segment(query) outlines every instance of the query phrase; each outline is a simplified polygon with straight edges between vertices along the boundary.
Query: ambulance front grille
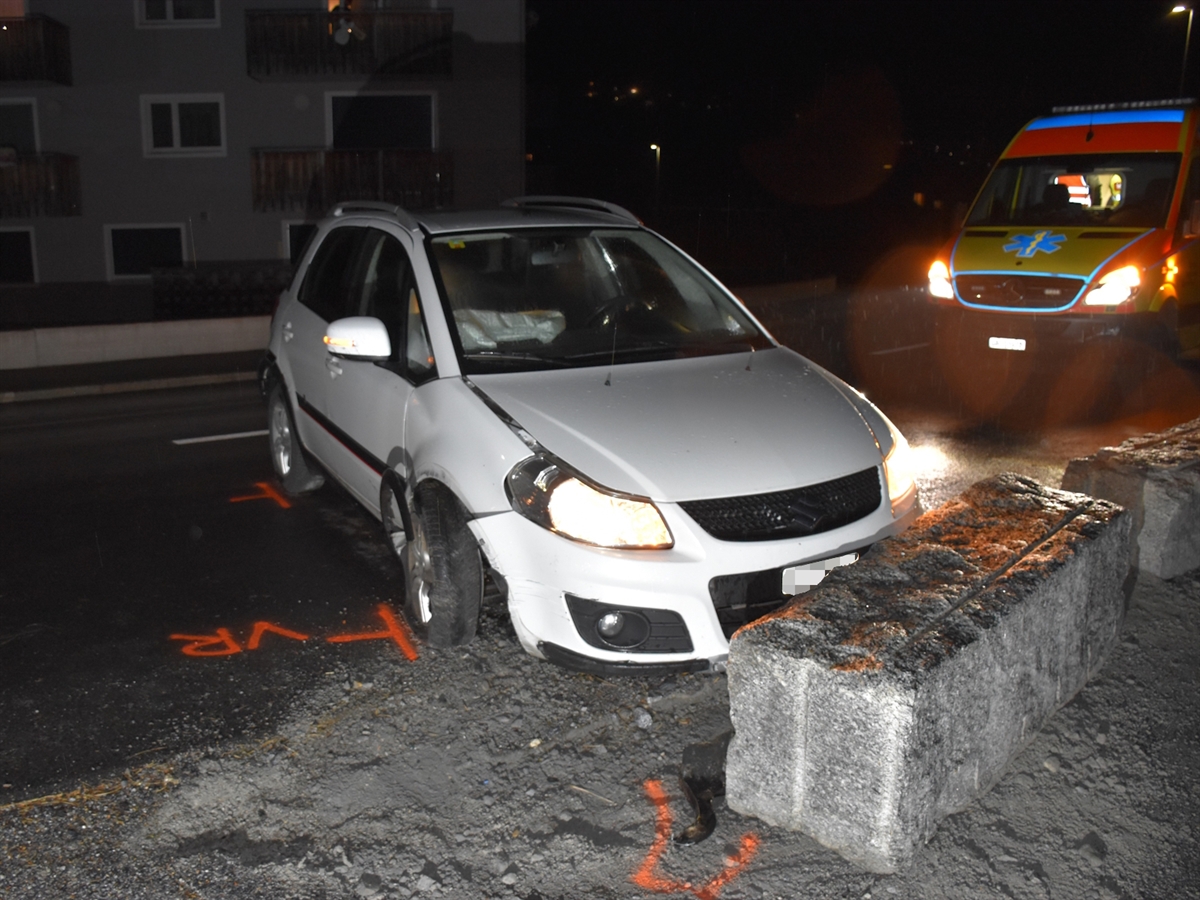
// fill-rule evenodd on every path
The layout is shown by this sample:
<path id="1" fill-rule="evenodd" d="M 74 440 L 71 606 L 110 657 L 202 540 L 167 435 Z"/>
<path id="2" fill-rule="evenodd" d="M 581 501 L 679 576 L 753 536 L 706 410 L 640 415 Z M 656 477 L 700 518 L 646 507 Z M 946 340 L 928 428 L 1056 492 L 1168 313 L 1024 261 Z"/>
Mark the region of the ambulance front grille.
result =
<path id="1" fill-rule="evenodd" d="M 1003 274 L 958 274 L 954 280 L 958 295 L 966 304 L 991 307 L 1033 309 L 1062 309 L 1072 304 L 1078 297 L 1085 285 L 1081 278 L 1046 276 Z"/>

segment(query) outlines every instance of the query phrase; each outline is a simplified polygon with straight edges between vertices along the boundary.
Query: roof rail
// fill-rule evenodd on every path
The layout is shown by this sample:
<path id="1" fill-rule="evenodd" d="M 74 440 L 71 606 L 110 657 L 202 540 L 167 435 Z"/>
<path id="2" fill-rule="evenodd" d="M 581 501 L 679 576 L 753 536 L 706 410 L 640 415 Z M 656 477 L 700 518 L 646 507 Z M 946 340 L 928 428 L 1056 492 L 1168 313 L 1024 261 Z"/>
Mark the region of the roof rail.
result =
<path id="1" fill-rule="evenodd" d="M 419 229 L 419 222 L 406 210 L 398 205 L 374 201 L 347 201 L 336 204 L 327 214 L 331 217 L 340 217 L 358 212 L 382 212 L 392 215 L 403 225 L 413 230 Z"/>
<path id="2" fill-rule="evenodd" d="M 1054 114 L 1117 111 L 1171 107 L 1191 106 L 1196 104 L 1196 98 L 1187 98 L 1090 104 L 1056 106 L 1050 111 Z"/>
<path id="3" fill-rule="evenodd" d="M 551 195 L 537 195 L 509 198 L 501 203 L 501 207 L 516 208 L 542 208 L 583 209 L 609 213 L 639 225 L 643 224 L 639 218 L 627 209 L 609 202 L 591 198 Z"/>

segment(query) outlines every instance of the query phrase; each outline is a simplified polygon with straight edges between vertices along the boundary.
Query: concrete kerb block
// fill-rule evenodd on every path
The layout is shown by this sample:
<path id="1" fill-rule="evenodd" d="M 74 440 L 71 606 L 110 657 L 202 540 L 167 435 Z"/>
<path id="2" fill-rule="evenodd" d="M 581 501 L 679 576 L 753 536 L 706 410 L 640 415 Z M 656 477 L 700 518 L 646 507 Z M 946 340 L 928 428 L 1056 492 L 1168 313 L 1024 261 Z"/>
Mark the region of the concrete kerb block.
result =
<path id="1" fill-rule="evenodd" d="M 1114 501 L 1132 513 L 1131 565 L 1166 580 L 1200 566 L 1200 418 L 1164 431 L 1130 439 L 1115 448 L 1104 448 L 1091 456 L 1069 461 L 1062 482 L 1062 488 Z"/>
<path id="2" fill-rule="evenodd" d="M 975 485 L 957 499 L 923 515 L 906 534 L 876 544 L 856 565 L 836 569 L 822 583 L 772 615 L 744 627 L 731 640 L 728 674 L 734 736 L 726 759 L 727 801 L 734 810 L 803 833 L 871 871 L 887 874 L 905 866 L 946 815 L 959 811 L 988 790 L 1054 711 L 1069 700 L 1099 668 L 1116 641 L 1126 604 L 1130 515 L 1111 502 L 1048 488 L 1011 473 Z"/>

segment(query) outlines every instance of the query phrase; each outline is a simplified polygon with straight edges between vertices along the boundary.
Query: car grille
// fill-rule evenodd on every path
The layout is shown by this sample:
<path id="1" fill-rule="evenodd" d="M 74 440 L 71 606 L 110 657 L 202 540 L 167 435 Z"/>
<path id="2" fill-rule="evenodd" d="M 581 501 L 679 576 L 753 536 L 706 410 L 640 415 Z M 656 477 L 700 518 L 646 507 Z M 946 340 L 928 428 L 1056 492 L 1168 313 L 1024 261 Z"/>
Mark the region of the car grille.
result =
<path id="1" fill-rule="evenodd" d="M 1059 309 L 1072 304 L 1084 287 L 1084 281 L 1078 278 L 1049 276 L 961 274 L 955 277 L 955 287 L 959 296 L 966 303 L 993 307 L 1035 309 Z"/>
<path id="2" fill-rule="evenodd" d="M 832 530 L 860 519 L 877 509 L 883 499 L 877 468 L 872 467 L 853 474 L 819 484 L 778 492 L 729 498 L 680 502 L 680 506 L 709 534 L 721 540 L 736 541 L 758 541 L 810 535 Z"/>

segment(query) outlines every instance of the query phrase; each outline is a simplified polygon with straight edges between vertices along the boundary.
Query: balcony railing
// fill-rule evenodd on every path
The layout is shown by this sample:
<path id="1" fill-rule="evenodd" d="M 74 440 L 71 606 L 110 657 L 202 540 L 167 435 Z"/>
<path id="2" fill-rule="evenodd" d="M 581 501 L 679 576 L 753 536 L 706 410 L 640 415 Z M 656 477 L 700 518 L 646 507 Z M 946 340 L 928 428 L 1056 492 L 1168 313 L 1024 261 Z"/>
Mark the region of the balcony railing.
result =
<path id="1" fill-rule="evenodd" d="M 321 12 L 249 10 L 246 14 L 247 71 L 252 78 L 402 75 L 449 76 L 451 72 L 451 45 L 453 14 L 448 10 L 419 10 L 365 13 L 327 13 Z"/>
<path id="2" fill-rule="evenodd" d="M 29 218 L 37 216 L 69 216 L 80 215 L 80 191 L 79 162 L 77 157 L 58 153 L 44 153 L 18 156 L 13 164 L 0 164 L 0 218 Z"/>
<path id="3" fill-rule="evenodd" d="M 396 149 L 331 150 L 261 150 L 253 150 L 252 177 L 253 209 L 261 212 L 299 210 L 315 215 L 322 214 L 336 203 L 354 200 L 372 200 L 395 204 L 410 209 L 426 209 L 453 205 L 453 161 L 451 152 Z"/>
<path id="4" fill-rule="evenodd" d="M 67 26 L 49 17 L 37 15 L 20 18 L 0 18 L 0 83 L 15 82 L 52 82 L 65 85 L 72 85 L 72 73 L 69 34 Z"/>

